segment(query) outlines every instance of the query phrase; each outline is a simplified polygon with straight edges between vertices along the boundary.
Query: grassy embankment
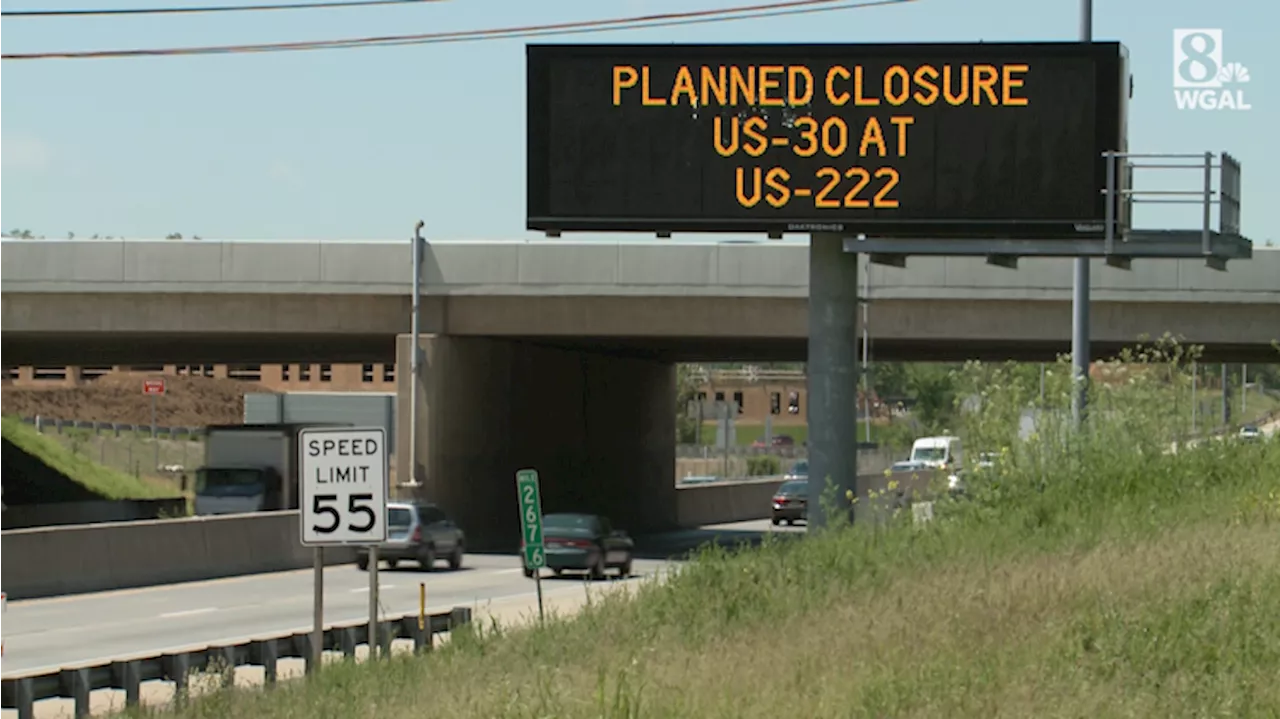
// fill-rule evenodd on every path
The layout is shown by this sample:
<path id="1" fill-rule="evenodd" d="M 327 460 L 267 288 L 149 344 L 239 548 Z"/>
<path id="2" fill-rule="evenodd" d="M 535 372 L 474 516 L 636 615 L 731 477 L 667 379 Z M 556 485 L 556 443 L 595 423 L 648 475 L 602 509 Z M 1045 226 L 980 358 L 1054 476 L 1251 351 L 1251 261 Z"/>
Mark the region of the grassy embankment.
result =
<path id="1" fill-rule="evenodd" d="M 83 454 L 77 453 L 59 441 L 36 431 L 34 427 L 25 424 L 16 418 L 4 417 L 0 421 L 5 439 L 76 483 L 106 499 L 139 499 L 172 497 L 177 495 L 172 483 L 156 480 L 138 478 L 130 474 L 99 464 Z"/>
<path id="2" fill-rule="evenodd" d="M 1180 419 L 1169 416 L 1165 391 L 1142 383 L 1096 392 L 1094 432 L 1081 437 L 1050 431 L 1022 445 L 1008 439 L 1031 388 L 1015 386 L 997 368 L 970 368 L 970 380 L 986 390 L 987 404 L 961 428 L 977 444 L 1007 447 L 994 471 L 973 478 L 968 500 L 938 502 L 935 521 L 915 527 L 903 518 L 834 529 L 800 541 L 774 541 L 740 554 L 708 549 L 663 584 L 645 584 L 630 599 L 607 593 L 573 618 L 555 619 L 544 628 L 513 631 L 491 626 L 456 635 L 450 645 L 430 657 L 328 668 L 316 682 L 295 682 L 271 692 L 233 691 L 192 702 L 182 714 L 201 718 L 502 717 L 1067 717 L 1278 716 L 1280 710 L 1280 472 L 1280 441 L 1208 443 L 1176 455 L 1165 451 Z M 1063 405 L 1066 393 L 1057 387 L 1052 400 Z"/>

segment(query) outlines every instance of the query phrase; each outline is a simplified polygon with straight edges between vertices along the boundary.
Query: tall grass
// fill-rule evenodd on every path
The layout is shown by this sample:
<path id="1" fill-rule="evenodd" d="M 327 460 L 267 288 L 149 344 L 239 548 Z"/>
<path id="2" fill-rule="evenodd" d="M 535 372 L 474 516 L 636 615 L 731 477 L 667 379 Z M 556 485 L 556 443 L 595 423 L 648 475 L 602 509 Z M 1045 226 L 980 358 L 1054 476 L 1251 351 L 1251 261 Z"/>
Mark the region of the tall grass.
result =
<path id="1" fill-rule="evenodd" d="M 19 448 L 86 489 L 108 500 L 164 498 L 178 496 L 176 488 L 147 481 L 98 463 L 51 437 L 38 432 L 15 417 L 2 417 L 0 421 L 4 438 Z"/>
<path id="2" fill-rule="evenodd" d="M 986 392 L 984 403 L 962 421 L 967 447 L 996 447 L 1002 458 L 992 469 L 972 473 L 967 498 L 938 500 L 932 523 L 914 525 L 907 514 L 885 523 L 838 526 L 800 540 L 770 539 L 751 551 L 706 548 L 666 581 L 596 598 L 574 618 L 554 618 L 545 627 L 518 631 L 490 625 L 456 633 L 449 646 L 427 658 L 327 669 L 320 679 L 267 693 L 232 693 L 193 703 L 185 713 L 201 717 L 660 717 L 879 717 L 1280 716 L 1280 509 L 1280 441 L 1246 443 L 1230 439 L 1169 451 L 1180 430 L 1161 408 L 1185 370 L 1167 354 L 1143 354 L 1157 371 L 1093 390 L 1094 410 L 1083 434 L 1047 420 L 1025 441 L 1016 436 L 1021 411 L 1040 404 L 1039 388 L 1011 367 L 967 366 L 961 379 Z M 1064 412 L 1069 388 L 1062 376 L 1046 394 L 1045 409 Z"/>

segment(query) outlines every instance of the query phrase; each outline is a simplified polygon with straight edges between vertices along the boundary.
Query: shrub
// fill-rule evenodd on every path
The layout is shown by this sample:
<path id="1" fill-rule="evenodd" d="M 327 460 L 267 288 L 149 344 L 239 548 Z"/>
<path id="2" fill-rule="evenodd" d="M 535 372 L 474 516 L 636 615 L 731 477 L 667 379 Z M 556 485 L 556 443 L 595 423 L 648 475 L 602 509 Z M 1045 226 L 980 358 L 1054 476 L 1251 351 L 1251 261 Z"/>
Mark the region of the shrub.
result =
<path id="1" fill-rule="evenodd" d="M 778 457 L 771 455 L 753 455 L 747 457 L 747 472 L 748 476 L 773 476 L 781 473 L 781 462 Z"/>

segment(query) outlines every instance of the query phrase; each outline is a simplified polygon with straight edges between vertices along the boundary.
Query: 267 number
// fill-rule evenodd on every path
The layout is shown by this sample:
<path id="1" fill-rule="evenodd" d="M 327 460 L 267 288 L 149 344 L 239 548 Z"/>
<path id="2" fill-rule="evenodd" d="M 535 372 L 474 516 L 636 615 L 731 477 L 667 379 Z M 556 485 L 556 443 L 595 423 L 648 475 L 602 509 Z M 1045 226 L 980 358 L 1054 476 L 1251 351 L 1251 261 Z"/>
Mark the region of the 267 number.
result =
<path id="1" fill-rule="evenodd" d="M 373 497 L 372 493 L 349 494 L 347 512 L 354 519 L 356 515 L 363 515 L 368 520 L 361 524 L 350 520 L 346 526 L 349 531 L 359 533 L 369 532 L 375 525 L 377 518 L 372 505 Z M 322 534 L 329 534 L 337 531 L 341 524 L 342 518 L 336 506 L 338 494 L 318 494 L 313 496 L 312 513 L 317 516 L 326 515 L 332 519 L 326 526 L 317 522 L 312 525 L 313 531 Z"/>

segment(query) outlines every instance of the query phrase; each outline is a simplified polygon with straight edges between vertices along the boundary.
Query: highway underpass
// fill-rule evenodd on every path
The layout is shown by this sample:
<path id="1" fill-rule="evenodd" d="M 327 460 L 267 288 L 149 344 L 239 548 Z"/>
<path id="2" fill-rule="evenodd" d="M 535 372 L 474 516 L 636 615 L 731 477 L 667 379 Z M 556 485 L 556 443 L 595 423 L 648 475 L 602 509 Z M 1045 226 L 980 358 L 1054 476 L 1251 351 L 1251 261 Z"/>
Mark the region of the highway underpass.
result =
<path id="1" fill-rule="evenodd" d="M 468 529 L 474 547 L 508 548 L 517 540 L 510 496 L 513 472 L 529 466 L 541 471 L 546 509 L 589 509 L 606 513 L 639 532 L 677 526 L 673 476 L 675 361 L 805 361 L 808 350 L 808 243 L 495 241 L 430 243 L 423 296 L 424 363 L 419 396 L 418 467 L 410 473 L 408 452 L 397 453 L 397 476 L 418 478 L 422 497 L 441 502 Z M 150 364 L 188 362 L 397 361 L 398 394 L 408 397 L 409 264 L 407 243 L 339 242 L 98 242 L 4 241 L 3 346 L 5 361 L 17 364 Z M 906 268 L 869 267 L 870 332 L 876 361 L 1051 360 L 1070 349 L 1070 260 L 1028 259 L 1016 269 L 988 266 L 979 258 L 911 258 Z M 1132 271 L 1103 267 L 1094 282 L 1093 355 L 1098 358 L 1148 335 L 1170 333 L 1207 347 L 1206 361 L 1273 361 L 1280 324 L 1280 251 L 1260 250 L 1221 273 L 1192 260 L 1136 260 Z M 408 401 L 399 403 L 399 426 L 408 427 Z"/>

